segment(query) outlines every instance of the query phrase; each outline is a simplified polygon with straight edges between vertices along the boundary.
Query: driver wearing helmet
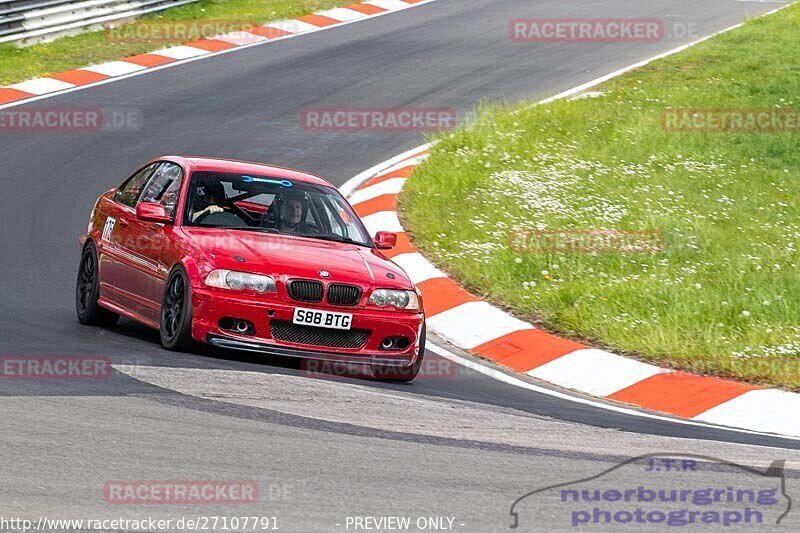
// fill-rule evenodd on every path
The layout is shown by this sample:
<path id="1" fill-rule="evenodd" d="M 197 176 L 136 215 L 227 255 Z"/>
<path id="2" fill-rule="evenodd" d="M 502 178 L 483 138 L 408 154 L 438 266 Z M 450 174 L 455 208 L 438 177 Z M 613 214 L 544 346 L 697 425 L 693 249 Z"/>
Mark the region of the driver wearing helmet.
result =
<path id="1" fill-rule="evenodd" d="M 311 233 L 312 229 L 304 220 L 306 212 L 307 201 L 303 192 L 291 192 L 283 199 L 280 218 L 278 224 L 278 229 L 284 233 Z"/>
<path id="2" fill-rule="evenodd" d="M 223 212 L 226 197 L 224 187 L 221 183 L 207 183 L 199 186 L 196 190 L 196 198 L 193 206 L 198 210 L 193 213 L 191 219 L 193 223 L 198 221 L 202 217 L 210 214 Z"/>

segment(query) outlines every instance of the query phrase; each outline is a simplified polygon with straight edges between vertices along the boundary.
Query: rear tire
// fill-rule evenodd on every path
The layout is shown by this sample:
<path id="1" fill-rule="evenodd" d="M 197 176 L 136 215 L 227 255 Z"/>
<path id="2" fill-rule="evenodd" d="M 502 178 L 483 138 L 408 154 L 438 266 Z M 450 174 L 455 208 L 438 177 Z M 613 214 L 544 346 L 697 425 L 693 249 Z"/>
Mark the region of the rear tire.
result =
<path id="1" fill-rule="evenodd" d="M 425 352 L 426 338 L 426 326 L 423 327 L 419 342 L 419 354 L 413 365 L 409 367 L 402 367 L 398 365 L 371 365 L 371 371 L 374 379 L 379 381 L 410 382 L 416 378 L 421 368 Z"/>
<path id="2" fill-rule="evenodd" d="M 76 284 L 76 312 L 79 322 L 84 325 L 110 327 L 116 324 L 119 319 L 119 315 L 100 306 L 98 302 L 100 289 L 99 270 L 99 264 L 97 252 L 94 243 L 90 240 L 84 247 L 80 262 Z"/>
<path id="3" fill-rule="evenodd" d="M 167 282 L 162 302 L 160 326 L 160 336 L 162 345 L 165 349 L 173 351 L 187 351 L 193 346 L 193 340 L 191 334 L 192 315 L 191 292 L 188 276 L 182 266 L 177 266 L 171 273 Z"/>

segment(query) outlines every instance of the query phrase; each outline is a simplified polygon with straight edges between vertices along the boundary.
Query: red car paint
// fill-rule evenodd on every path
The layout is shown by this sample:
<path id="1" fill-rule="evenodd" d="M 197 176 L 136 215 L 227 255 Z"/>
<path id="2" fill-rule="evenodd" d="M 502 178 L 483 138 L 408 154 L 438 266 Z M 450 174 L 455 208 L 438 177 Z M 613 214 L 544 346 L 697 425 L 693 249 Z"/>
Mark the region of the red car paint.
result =
<path id="1" fill-rule="evenodd" d="M 376 248 L 288 235 L 262 233 L 182 225 L 192 172 L 208 171 L 261 175 L 333 187 L 322 178 L 302 172 L 261 164 L 203 158 L 170 156 L 151 160 L 147 165 L 165 160 L 181 167 L 183 175 L 173 223 L 144 222 L 137 215 L 137 210 L 116 200 L 117 188 L 104 192 L 96 202 L 86 235 L 82 236 L 81 244 L 91 240 L 97 249 L 99 265 L 99 306 L 157 329 L 161 315 L 161 305 L 168 276 L 176 265 L 182 265 L 190 280 L 192 314 L 191 335 L 195 341 L 260 352 L 352 362 L 410 365 L 420 358 L 419 346 L 424 327 L 421 299 L 419 311 L 379 308 L 368 303 L 370 294 L 376 289 L 417 290 L 406 273 Z M 360 348 L 342 348 L 277 340 L 271 335 L 270 321 L 291 321 L 296 307 L 352 313 L 352 328 L 370 331 L 367 341 Z M 307 303 L 293 300 L 287 292 L 287 281 L 296 279 L 321 281 L 326 288 L 333 282 L 358 286 L 362 293 L 357 305 L 344 307 L 323 302 Z M 265 294 L 214 288 L 205 285 L 206 276 L 214 269 L 226 269 L 272 276 L 276 281 L 278 292 Z M 254 331 L 244 335 L 221 329 L 220 320 L 226 317 L 247 320 L 253 324 Z M 406 350 L 381 351 L 381 341 L 387 337 L 406 337 L 411 341 Z M 242 201 L 241 208 L 258 211 L 261 206 Z M 384 234 L 379 241 L 392 243 L 392 235 Z M 147 205 L 138 204 L 140 215 L 147 211 Z M 110 231 L 107 224 L 110 218 L 116 221 Z"/>

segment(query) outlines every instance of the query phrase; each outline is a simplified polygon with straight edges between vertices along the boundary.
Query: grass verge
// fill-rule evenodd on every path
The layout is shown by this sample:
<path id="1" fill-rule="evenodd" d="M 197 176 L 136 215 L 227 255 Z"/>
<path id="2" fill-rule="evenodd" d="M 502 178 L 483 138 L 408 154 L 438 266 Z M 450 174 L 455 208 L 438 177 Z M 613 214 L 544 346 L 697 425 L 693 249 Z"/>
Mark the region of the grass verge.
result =
<path id="1" fill-rule="evenodd" d="M 431 156 L 416 172 L 401 195 L 401 212 L 420 250 L 469 289 L 553 330 L 653 362 L 700 373 L 723 375 L 800 391 L 800 129 L 783 132 L 751 131 L 668 131 L 664 119 L 665 108 L 738 109 L 800 109 L 800 35 L 800 5 L 796 5 L 601 85 L 594 97 L 554 102 L 546 105 L 482 106 L 475 121 L 465 128 L 440 136 Z M 663 247 L 654 253 L 589 246 L 594 252 L 537 245 L 520 248 L 509 236 L 523 230 L 541 238 L 547 232 L 596 235 L 600 230 L 656 232 L 664 237 Z"/>
<path id="2" fill-rule="evenodd" d="M 106 30 L 90 32 L 68 37 L 64 37 L 51 42 L 20 48 L 10 43 L 0 44 L 0 85 L 7 85 L 63 71 L 183 44 L 198 38 L 141 40 L 144 42 L 118 42 L 122 39 L 110 38 Z M 170 9 L 160 13 L 145 16 L 132 22 L 131 32 L 136 31 L 136 26 L 152 25 L 154 21 L 167 22 L 206 20 L 219 22 L 218 27 L 232 27 L 234 31 L 240 31 L 245 22 L 262 23 L 275 20 L 294 18 L 325 9 L 352 4 L 355 0 L 203 0 L 196 3 Z M 148 35 L 144 32 L 133 35 Z M 201 35 L 209 38 L 213 35 Z"/>

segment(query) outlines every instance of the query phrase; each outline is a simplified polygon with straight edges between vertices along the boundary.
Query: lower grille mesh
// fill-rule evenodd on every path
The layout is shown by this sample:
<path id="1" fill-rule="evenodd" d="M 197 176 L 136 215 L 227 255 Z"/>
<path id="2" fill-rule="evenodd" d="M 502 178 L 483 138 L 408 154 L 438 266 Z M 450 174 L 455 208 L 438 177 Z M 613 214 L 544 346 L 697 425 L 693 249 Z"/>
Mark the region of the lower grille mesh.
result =
<path id="1" fill-rule="evenodd" d="M 362 329 L 340 330 L 295 324 L 289 321 L 277 320 L 270 320 L 270 329 L 272 337 L 277 340 L 301 344 L 339 348 L 357 349 L 362 347 L 367 341 L 372 331 Z"/>

